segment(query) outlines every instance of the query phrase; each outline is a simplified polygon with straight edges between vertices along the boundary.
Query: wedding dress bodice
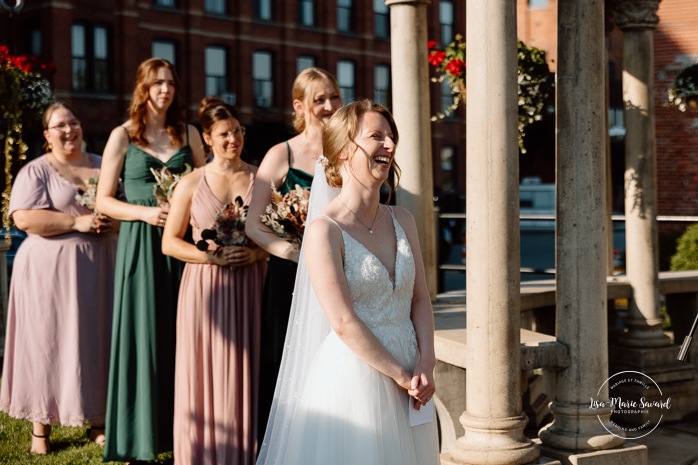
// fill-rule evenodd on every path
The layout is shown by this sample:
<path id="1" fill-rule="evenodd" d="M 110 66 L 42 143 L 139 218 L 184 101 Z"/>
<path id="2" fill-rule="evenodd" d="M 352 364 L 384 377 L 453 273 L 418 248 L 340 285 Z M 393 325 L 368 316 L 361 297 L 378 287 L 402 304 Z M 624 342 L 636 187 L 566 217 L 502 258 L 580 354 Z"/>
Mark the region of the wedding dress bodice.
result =
<path id="1" fill-rule="evenodd" d="M 411 248 L 404 231 L 393 215 L 392 219 L 396 236 L 395 282 L 392 281 L 386 268 L 373 253 L 343 230 L 344 250 L 344 269 L 354 309 L 358 317 L 365 322 L 378 339 L 403 367 L 409 370 L 414 366 L 417 347 L 415 333 L 411 318 L 411 308 L 415 275 L 415 266 Z"/>

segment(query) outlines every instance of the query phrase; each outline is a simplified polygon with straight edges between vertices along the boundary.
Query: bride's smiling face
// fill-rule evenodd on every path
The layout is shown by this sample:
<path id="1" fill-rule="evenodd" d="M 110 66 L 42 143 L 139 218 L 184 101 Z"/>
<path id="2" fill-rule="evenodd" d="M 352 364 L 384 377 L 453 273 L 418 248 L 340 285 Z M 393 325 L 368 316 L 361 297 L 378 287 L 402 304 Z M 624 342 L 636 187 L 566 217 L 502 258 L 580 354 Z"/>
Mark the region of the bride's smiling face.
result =
<path id="1" fill-rule="evenodd" d="M 381 183 L 387 179 L 394 159 L 396 146 L 395 141 L 395 136 L 387 119 L 379 113 L 371 111 L 359 116 L 359 129 L 354 142 L 354 150 L 348 159 L 349 168 L 355 177 L 361 180 L 365 179 L 365 173 Z"/>

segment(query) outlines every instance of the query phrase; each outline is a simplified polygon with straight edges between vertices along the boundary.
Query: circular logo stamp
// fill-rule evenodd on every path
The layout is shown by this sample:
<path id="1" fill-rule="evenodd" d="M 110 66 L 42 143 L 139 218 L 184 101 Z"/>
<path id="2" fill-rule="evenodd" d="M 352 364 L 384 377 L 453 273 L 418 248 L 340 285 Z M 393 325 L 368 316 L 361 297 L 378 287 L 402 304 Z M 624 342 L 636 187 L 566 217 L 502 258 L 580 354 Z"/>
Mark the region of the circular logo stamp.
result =
<path id="1" fill-rule="evenodd" d="M 659 386 L 652 378 L 645 374 L 637 371 L 624 371 L 615 374 L 608 378 L 600 387 L 595 398 L 590 399 L 590 409 L 594 410 L 612 408 L 612 412 L 610 423 L 605 423 L 600 415 L 596 415 L 602 425 L 610 434 L 627 439 L 639 439 L 649 434 L 658 427 L 663 417 L 671 406 L 671 397 L 665 397 Z M 602 394 L 606 386 L 608 390 L 608 400 L 604 400 Z"/>

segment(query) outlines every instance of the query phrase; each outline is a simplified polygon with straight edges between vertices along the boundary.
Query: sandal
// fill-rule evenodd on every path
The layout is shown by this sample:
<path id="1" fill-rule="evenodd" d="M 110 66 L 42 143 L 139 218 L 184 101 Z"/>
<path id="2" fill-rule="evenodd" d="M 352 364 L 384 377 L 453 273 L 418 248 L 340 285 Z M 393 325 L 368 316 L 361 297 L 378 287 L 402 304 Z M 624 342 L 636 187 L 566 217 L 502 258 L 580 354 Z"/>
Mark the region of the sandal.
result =
<path id="1" fill-rule="evenodd" d="M 104 426 L 100 427 L 90 427 L 88 430 L 88 436 L 91 441 L 95 442 L 98 446 L 104 447 L 106 439 L 105 434 L 105 430 Z"/>
<path id="2" fill-rule="evenodd" d="M 32 454 L 43 455 L 49 453 L 51 449 L 50 444 L 50 439 L 49 441 L 50 434 L 42 435 L 37 435 L 32 430 L 32 437 L 33 435 L 31 451 Z M 42 445 L 46 446 L 42 448 L 34 448 L 34 438 L 44 440 Z"/>

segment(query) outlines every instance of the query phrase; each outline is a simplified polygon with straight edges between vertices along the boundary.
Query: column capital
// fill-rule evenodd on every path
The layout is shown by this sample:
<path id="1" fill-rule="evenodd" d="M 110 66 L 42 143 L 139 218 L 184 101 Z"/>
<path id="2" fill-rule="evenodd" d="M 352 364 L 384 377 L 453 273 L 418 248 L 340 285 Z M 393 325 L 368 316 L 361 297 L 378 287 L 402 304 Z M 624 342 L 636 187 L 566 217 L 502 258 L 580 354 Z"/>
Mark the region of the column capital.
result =
<path id="1" fill-rule="evenodd" d="M 385 0 L 385 4 L 389 7 L 394 5 L 403 4 L 408 4 L 417 5 L 422 4 L 427 5 L 431 3 L 431 0 Z"/>
<path id="2" fill-rule="evenodd" d="M 654 29 L 659 21 L 657 13 L 659 2 L 662 0 L 616 0 L 614 10 L 613 20 L 618 27 L 623 30 L 632 29 Z"/>

